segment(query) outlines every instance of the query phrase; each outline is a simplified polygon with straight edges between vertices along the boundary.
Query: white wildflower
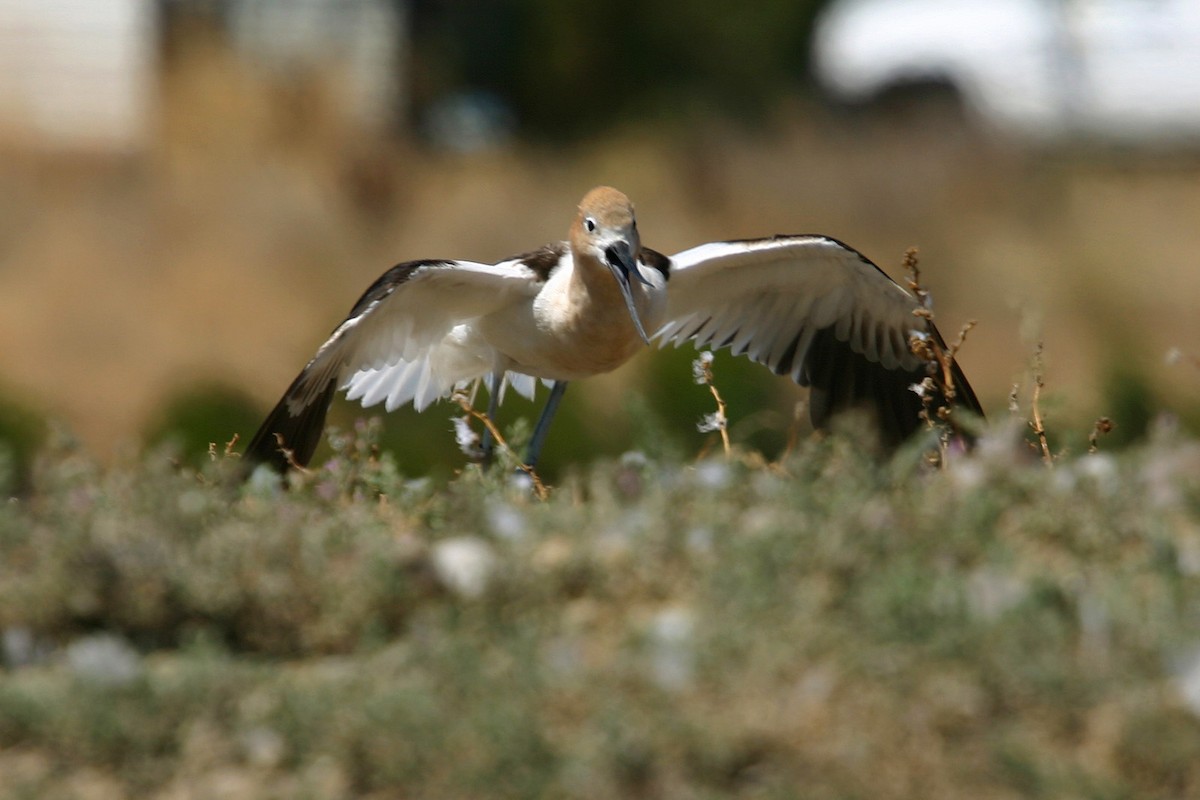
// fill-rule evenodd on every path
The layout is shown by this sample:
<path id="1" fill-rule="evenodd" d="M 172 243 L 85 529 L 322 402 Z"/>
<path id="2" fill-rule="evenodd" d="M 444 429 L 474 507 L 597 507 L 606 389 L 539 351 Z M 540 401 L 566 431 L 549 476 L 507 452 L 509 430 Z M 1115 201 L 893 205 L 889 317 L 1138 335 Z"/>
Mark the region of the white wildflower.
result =
<path id="1" fill-rule="evenodd" d="M 691 682 L 694 672 L 694 616 L 688 608 L 676 607 L 660 610 L 651 621 L 650 632 L 650 653 L 652 674 L 655 681 L 661 688 L 668 690 L 682 690 Z"/>
<path id="2" fill-rule="evenodd" d="M 142 674 L 141 657 L 127 640 L 117 635 L 100 633 L 88 636 L 72 642 L 67 648 L 66 659 L 70 669 L 76 676 L 95 684 L 116 687 L 129 685 Z"/>
<path id="3" fill-rule="evenodd" d="M 1115 491 L 1118 487 L 1118 472 L 1115 458 L 1106 453 L 1094 453 L 1085 456 L 1078 460 L 1075 468 L 1080 476 L 1091 479 L 1099 488 L 1110 491 Z"/>
<path id="4" fill-rule="evenodd" d="M 707 460 L 697 465 L 695 469 L 695 476 L 697 484 L 706 489 L 717 490 L 725 488 L 731 481 L 732 475 L 727 463 L 719 460 Z"/>
<path id="5" fill-rule="evenodd" d="M 527 493 L 533 491 L 535 485 L 532 476 L 527 472 L 523 470 L 516 470 L 508 477 L 508 486 L 520 493 Z"/>
<path id="6" fill-rule="evenodd" d="M 952 484 L 960 490 L 973 490 L 983 485 L 987 478 L 987 473 L 979 459 L 961 458 L 954 458 L 949 461 L 947 476 Z"/>
<path id="7" fill-rule="evenodd" d="M 720 410 L 707 414 L 697 424 L 698 431 L 702 433 L 707 433 L 726 429 L 727 423 L 726 417 Z"/>
<path id="8" fill-rule="evenodd" d="M 1200 647 L 1193 647 L 1190 651 L 1176 658 L 1172 669 L 1174 681 L 1177 690 L 1182 696 L 1184 702 L 1194 715 L 1200 716 Z"/>
<path id="9" fill-rule="evenodd" d="M 700 351 L 698 356 L 692 363 L 693 378 L 695 383 L 699 385 L 706 385 L 710 383 L 711 379 L 711 367 L 714 356 L 712 351 Z"/>
<path id="10" fill-rule="evenodd" d="M 482 459 L 483 453 L 479 435 L 470 427 L 470 418 L 466 416 L 452 418 L 457 443 L 461 451 L 470 459 Z"/>
<path id="11" fill-rule="evenodd" d="M 523 538 L 527 531 L 528 524 L 524 514 L 513 506 L 503 502 L 496 502 L 489 506 L 486 512 L 487 521 L 492 532 L 501 538 L 512 540 Z"/>
<path id="12" fill-rule="evenodd" d="M 483 594 L 495 568 L 496 557 L 491 547 L 484 541 L 476 537 L 462 536 L 439 541 L 432 547 L 432 563 L 436 574 L 442 584 L 463 597 L 474 598 Z"/>
<path id="13" fill-rule="evenodd" d="M 926 396 L 926 387 L 923 381 L 919 383 L 914 383 L 909 385 L 908 389 L 922 399 Z"/>

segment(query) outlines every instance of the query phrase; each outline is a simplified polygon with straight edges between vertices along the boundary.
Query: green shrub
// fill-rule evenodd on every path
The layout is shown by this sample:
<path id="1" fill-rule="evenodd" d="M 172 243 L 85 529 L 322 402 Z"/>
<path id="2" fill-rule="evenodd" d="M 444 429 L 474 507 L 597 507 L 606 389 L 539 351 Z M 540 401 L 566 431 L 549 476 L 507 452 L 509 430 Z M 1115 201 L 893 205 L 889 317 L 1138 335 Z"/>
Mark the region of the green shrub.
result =
<path id="1" fill-rule="evenodd" d="M 9 666 L 0 676 L 0 782 L 43 795 L 102 774 L 128 793 L 191 792 L 235 775 L 248 796 L 582 796 L 838 797 L 1191 796 L 1200 791 L 1197 654 L 1200 643 L 1200 444 L 1160 437 L 1120 452 L 1040 463 L 999 432 L 942 471 L 923 467 L 908 453 L 880 463 L 852 436 L 807 440 L 782 464 L 745 456 L 696 462 L 631 455 L 577 472 L 541 503 L 499 471 L 469 467 L 449 481 L 409 481 L 376 449 L 371 424 L 339 442 L 329 462 L 280 486 L 266 474 L 237 485 L 235 457 L 182 468 L 156 450 L 139 463 L 101 468 L 72 452 L 44 454 L 27 498 L 6 505 L 0 518 L 0 620 Z M 63 768 L 35 773 L 2 754 L 20 752 Z"/>

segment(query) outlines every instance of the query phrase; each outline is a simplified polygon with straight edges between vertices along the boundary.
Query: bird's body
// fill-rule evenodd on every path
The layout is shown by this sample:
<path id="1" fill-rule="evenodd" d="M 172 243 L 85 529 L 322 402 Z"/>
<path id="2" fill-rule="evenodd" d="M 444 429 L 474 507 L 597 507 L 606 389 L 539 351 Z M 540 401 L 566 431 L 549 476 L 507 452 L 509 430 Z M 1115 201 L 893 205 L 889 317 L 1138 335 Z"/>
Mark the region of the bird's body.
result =
<path id="1" fill-rule="evenodd" d="M 819 428 L 837 411 L 864 404 L 872 409 L 885 439 L 899 441 L 920 426 L 921 399 L 908 388 L 925 376 L 925 364 L 908 346 L 910 334 L 933 326 L 913 314 L 918 302 L 855 250 L 824 236 L 795 236 L 706 244 L 669 257 L 642 247 L 631 202 L 617 190 L 601 186 L 584 197 L 566 240 L 492 265 L 462 261 L 413 261 L 391 268 L 367 290 L 286 392 L 247 448 L 247 459 L 280 467 L 307 463 L 315 449 L 333 393 L 340 388 L 367 407 L 383 402 L 388 411 L 411 402 L 419 410 L 474 380 L 489 377 L 493 411 L 505 384 L 532 398 L 538 379 L 557 385 L 539 430 L 542 436 L 565 383 L 619 368 L 655 337 L 661 345 L 693 341 L 698 346 L 727 347 L 813 388 L 810 416 Z M 955 364 L 958 404 L 981 414 L 979 404 Z"/>
<path id="2" fill-rule="evenodd" d="M 472 325 L 499 358 L 502 369 L 548 380 L 575 380 L 614 370 L 646 346 L 638 333 L 617 286 L 607 269 L 601 274 L 595 265 L 578 265 L 567 242 L 546 249 L 559 256 L 547 276 L 530 282 L 535 291 L 529 303 L 515 303 L 485 316 Z M 665 277 L 639 264 L 639 270 L 650 284 L 633 283 L 630 288 L 639 317 L 649 329 L 660 323 L 665 311 Z"/>

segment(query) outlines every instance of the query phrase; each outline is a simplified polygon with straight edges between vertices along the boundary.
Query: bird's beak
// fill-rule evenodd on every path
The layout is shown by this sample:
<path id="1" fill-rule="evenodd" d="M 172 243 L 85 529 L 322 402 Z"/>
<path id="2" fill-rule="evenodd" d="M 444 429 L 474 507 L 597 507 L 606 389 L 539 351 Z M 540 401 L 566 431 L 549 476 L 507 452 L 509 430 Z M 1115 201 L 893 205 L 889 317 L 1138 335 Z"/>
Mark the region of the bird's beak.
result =
<path id="1" fill-rule="evenodd" d="M 632 276 L 636 276 L 638 280 L 647 285 L 652 285 L 640 272 L 628 242 L 618 241 L 605 248 L 605 255 L 608 266 L 613 273 L 620 288 L 635 327 L 642 340 L 648 345 L 649 340 L 639 316 L 632 294 L 630 281 Z"/>

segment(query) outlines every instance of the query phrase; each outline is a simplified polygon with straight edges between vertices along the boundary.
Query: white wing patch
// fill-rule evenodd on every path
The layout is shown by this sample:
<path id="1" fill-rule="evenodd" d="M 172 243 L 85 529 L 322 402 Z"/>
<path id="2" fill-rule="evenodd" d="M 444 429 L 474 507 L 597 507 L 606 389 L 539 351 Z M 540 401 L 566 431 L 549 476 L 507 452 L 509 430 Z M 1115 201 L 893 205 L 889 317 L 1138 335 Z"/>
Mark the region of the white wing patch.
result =
<path id="1" fill-rule="evenodd" d="M 918 325 L 912 315 L 916 300 L 856 252 L 834 240 L 818 236 L 799 236 L 741 242 L 709 243 L 673 255 L 668 294 L 667 321 L 656 334 L 660 346 L 693 341 L 697 347 L 729 348 L 800 382 L 807 353 L 817 330 L 833 326 L 835 337 L 850 344 L 850 348 L 887 369 L 917 369 L 921 361 L 908 349 L 908 332 Z"/>
<path id="2" fill-rule="evenodd" d="M 403 357 L 391 363 L 372 364 L 353 373 L 346 382 L 347 399 L 360 401 L 365 408 L 384 402 L 386 411 L 390 412 L 411 402 L 419 412 L 449 394 L 456 388 L 488 373 L 494 368 L 495 352 L 466 325 L 457 325 L 438 344 L 426 348 L 415 356 Z"/>
<path id="3" fill-rule="evenodd" d="M 297 415 L 333 380 L 351 391 L 351 399 L 362 399 L 365 406 L 385 402 L 389 411 L 411 401 L 420 409 L 449 394 L 456 385 L 484 375 L 496 367 L 498 355 L 488 344 L 470 333 L 469 323 L 514 301 L 535 294 L 540 286 L 533 272 L 514 261 L 495 265 L 459 261 L 422 264 L 398 279 L 394 286 L 373 287 L 359 304 L 375 293 L 379 295 L 338 327 L 316 353 L 288 400 L 290 414 Z"/>
<path id="4" fill-rule="evenodd" d="M 455 390 L 467 390 L 476 378 L 483 377 L 485 386 L 492 387 L 494 373 L 490 372 L 482 376 L 477 375 L 451 382 L 435 375 L 428 360 L 420 360 L 412 362 L 402 362 L 377 370 L 362 370 L 352 375 L 345 385 L 347 400 L 359 400 L 364 409 L 385 401 L 385 410 L 390 412 L 412 401 L 416 411 L 422 411 L 434 402 L 449 397 Z M 499 388 L 499 402 L 503 402 L 506 388 L 511 386 L 518 394 L 533 401 L 538 381 L 532 376 L 509 371 L 504 373 Z"/>

